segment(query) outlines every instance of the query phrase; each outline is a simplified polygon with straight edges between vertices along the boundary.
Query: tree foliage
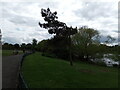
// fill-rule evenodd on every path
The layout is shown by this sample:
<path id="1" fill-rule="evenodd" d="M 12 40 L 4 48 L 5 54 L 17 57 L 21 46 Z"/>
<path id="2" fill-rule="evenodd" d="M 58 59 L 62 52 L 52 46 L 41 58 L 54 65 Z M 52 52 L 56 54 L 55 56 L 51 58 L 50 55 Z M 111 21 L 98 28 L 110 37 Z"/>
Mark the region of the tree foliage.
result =
<path id="1" fill-rule="evenodd" d="M 44 19 L 46 23 L 41 24 L 39 21 L 39 26 L 42 28 L 48 29 L 48 32 L 51 34 L 56 34 L 58 36 L 65 36 L 72 35 L 76 33 L 77 33 L 77 29 L 75 28 L 69 27 L 68 28 L 66 24 L 57 20 L 58 19 L 57 14 L 57 12 L 56 11 L 52 13 L 48 7 L 47 11 L 46 9 L 41 9 L 41 14 Z"/>
<path id="2" fill-rule="evenodd" d="M 78 29 L 78 34 L 77 32 L 74 36 L 73 34 L 72 40 L 73 46 L 74 55 L 75 54 L 84 59 L 84 58 L 88 59 L 90 55 L 91 56 L 94 55 L 96 53 L 97 49 L 97 48 L 96 48 L 98 44 L 99 46 L 99 32 L 98 31 L 91 28 L 85 27 L 85 26 Z M 95 47 L 96 49 L 94 49 Z"/>
<path id="3" fill-rule="evenodd" d="M 77 33 L 77 28 L 68 27 L 64 22 L 61 22 L 56 19 L 58 19 L 56 10 L 55 12 L 51 12 L 49 8 L 47 9 L 41 9 L 41 14 L 44 19 L 44 21 L 47 23 L 40 23 L 39 21 L 39 26 L 42 28 L 48 29 L 49 34 L 55 34 L 55 36 L 48 41 L 50 42 L 48 42 L 51 47 L 51 53 L 54 53 L 57 57 L 62 58 L 67 58 L 69 56 L 68 53 L 69 50 L 67 49 L 69 49 L 68 46 L 70 43 L 69 44 L 70 39 L 70 35 L 72 35 L 76 33 Z"/>

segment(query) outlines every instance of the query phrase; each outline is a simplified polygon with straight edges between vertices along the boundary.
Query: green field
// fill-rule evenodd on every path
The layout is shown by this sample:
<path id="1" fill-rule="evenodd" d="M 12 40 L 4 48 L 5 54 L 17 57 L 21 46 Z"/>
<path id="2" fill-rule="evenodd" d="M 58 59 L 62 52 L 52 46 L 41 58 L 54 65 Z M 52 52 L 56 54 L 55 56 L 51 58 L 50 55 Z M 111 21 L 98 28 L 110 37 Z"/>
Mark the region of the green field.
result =
<path id="1" fill-rule="evenodd" d="M 13 52 L 15 50 L 2 50 L 2 56 L 9 56 L 14 55 Z M 19 50 L 19 54 L 22 54 L 22 51 Z"/>
<path id="2" fill-rule="evenodd" d="M 116 68 L 110 67 L 106 67 L 94 65 L 83 62 L 74 62 L 74 66 L 70 66 L 69 62 L 67 61 L 62 60 L 58 59 L 41 56 L 41 54 L 40 53 L 36 53 L 31 55 L 30 55 L 25 58 L 22 68 L 22 72 L 25 80 L 29 88 L 117 88 L 118 86 L 118 69 Z"/>

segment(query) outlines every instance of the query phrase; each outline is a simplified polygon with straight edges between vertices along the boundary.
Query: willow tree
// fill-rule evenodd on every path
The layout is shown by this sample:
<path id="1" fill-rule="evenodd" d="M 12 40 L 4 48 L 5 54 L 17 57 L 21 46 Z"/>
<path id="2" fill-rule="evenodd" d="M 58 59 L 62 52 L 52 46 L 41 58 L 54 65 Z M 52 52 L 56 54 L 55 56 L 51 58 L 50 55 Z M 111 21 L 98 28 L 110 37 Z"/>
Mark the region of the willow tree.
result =
<path id="1" fill-rule="evenodd" d="M 71 40 L 70 36 L 76 33 L 77 33 L 77 28 L 68 27 L 64 22 L 62 22 L 58 21 L 57 12 L 55 11 L 56 12 L 51 12 L 49 8 L 47 9 L 41 9 L 41 14 L 44 19 L 44 21 L 47 23 L 40 23 L 39 21 L 39 26 L 42 28 L 44 28 L 48 30 L 49 34 L 55 34 L 56 39 L 57 38 L 62 38 L 60 37 L 65 38 L 67 37 L 69 41 L 69 54 L 70 52 L 69 57 L 70 61 L 70 65 L 74 65 L 72 64 L 71 49 Z"/>

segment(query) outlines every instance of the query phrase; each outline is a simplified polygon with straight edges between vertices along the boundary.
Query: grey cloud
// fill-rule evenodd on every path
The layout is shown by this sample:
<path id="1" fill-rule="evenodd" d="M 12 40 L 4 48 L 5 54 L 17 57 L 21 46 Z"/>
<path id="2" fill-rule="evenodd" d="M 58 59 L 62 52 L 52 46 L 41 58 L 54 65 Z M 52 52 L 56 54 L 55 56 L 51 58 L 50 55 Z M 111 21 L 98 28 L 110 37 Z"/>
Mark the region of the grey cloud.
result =
<path id="1" fill-rule="evenodd" d="M 22 16 L 14 15 L 14 17 L 8 19 L 9 21 L 15 24 L 17 24 L 29 26 L 32 27 L 30 26 L 34 26 L 38 25 L 39 20 L 35 20 L 34 18 Z"/>
<path id="2" fill-rule="evenodd" d="M 23 24 L 27 23 L 25 18 L 24 18 L 20 16 L 15 17 L 14 15 L 14 17 L 7 19 L 11 22 L 17 24 Z"/>
<path id="3" fill-rule="evenodd" d="M 4 41 L 8 43 L 12 43 L 13 44 L 17 43 L 21 43 L 21 42 L 18 38 L 14 37 L 7 36 L 9 37 L 4 37 L 3 40 Z"/>
<path id="4" fill-rule="evenodd" d="M 9 10 L 4 10 L 3 13 L 3 18 L 4 18 L 15 24 L 23 24 L 31 26 L 35 26 L 37 21 L 38 24 L 38 21 L 31 17 L 27 17 L 19 15 L 14 14 L 8 11 Z"/>
<path id="5" fill-rule="evenodd" d="M 72 22 L 67 22 L 65 23 L 70 25 L 71 26 L 75 26 L 73 27 L 79 26 L 80 23 L 76 21 Z"/>
<path id="6" fill-rule="evenodd" d="M 53 35 L 51 35 L 46 31 L 42 31 L 40 32 L 34 32 L 29 34 L 29 36 L 33 37 L 37 37 L 35 36 L 42 38 L 48 38 L 52 36 Z"/>
<path id="7" fill-rule="evenodd" d="M 35 29 L 35 31 L 39 32 L 44 31 L 46 31 L 46 29 L 42 28 L 38 25 Z"/>
<path id="8" fill-rule="evenodd" d="M 24 7 L 26 5 L 26 6 L 30 4 L 31 3 L 27 3 L 23 4 L 25 3 L 20 3 L 18 6 L 18 3 L 15 3 L 15 6 L 14 4 L 10 5 L 11 3 L 4 3 L 3 5 L 5 4 L 5 7 L 4 5 L 2 9 L 2 18 L 4 18 L 15 24 L 20 24 L 21 26 L 21 24 L 29 26 L 34 26 L 38 25 L 39 20 L 34 19 L 36 18 L 31 17 L 23 16 L 20 14 L 18 13 L 25 12 L 23 10 L 25 9 L 21 7 Z"/>
<path id="9" fill-rule="evenodd" d="M 119 0 L 118 7 L 118 28 L 120 32 L 120 2 Z"/>
<path id="10" fill-rule="evenodd" d="M 102 35 L 101 36 L 100 40 L 103 44 L 107 39 L 107 37 Z"/>
<path id="11" fill-rule="evenodd" d="M 15 29 L 18 31 L 24 31 L 24 29 L 19 27 Z"/>
<path id="12" fill-rule="evenodd" d="M 105 43 L 106 39 L 107 41 L 107 36 L 105 36 L 101 35 L 100 41 L 101 43 Z M 114 38 L 116 39 L 114 43 L 118 43 L 118 38 Z"/>
<path id="13" fill-rule="evenodd" d="M 27 42 L 31 43 L 33 38 L 31 37 L 26 37 L 28 38 L 24 38 L 20 39 L 23 41 L 20 43 L 29 43 Z"/>
<path id="14" fill-rule="evenodd" d="M 49 8 L 47 7 L 52 8 L 57 8 L 59 4 L 60 3 L 53 1 L 55 2 L 51 1 L 53 2 L 49 1 L 47 2 L 39 3 L 38 7 L 39 6 L 41 8 Z"/>
<path id="15" fill-rule="evenodd" d="M 25 11 L 27 11 L 27 7 L 30 5 L 34 4 L 35 3 L 27 2 L 22 2 L 16 3 L 18 2 L 11 2 L 13 3 L 9 2 L 3 2 L 2 4 L 2 8 L 3 10 L 7 10 L 11 12 L 12 11 L 16 12 L 14 13 L 19 13 L 20 14 Z"/>
<path id="16" fill-rule="evenodd" d="M 112 30 L 113 32 L 118 33 L 120 32 L 119 30 Z"/>
<path id="17" fill-rule="evenodd" d="M 99 17 L 107 17 L 116 16 L 117 9 L 116 11 L 112 10 L 110 10 L 110 9 L 112 5 L 112 3 L 98 2 L 85 2 L 87 3 L 83 3 L 83 8 L 81 9 L 79 9 L 73 12 L 79 17 L 82 17 L 88 20 L 93 20 L 98 18 Z"/>

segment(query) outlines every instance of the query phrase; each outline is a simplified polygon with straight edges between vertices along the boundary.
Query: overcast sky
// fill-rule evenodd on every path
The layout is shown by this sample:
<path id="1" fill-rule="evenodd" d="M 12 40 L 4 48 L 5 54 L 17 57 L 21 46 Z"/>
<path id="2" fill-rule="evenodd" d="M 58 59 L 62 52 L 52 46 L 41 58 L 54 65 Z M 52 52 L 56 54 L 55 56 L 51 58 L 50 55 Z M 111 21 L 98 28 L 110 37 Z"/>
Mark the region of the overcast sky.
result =
<path id="1" fill-rule="evenodd" d="M 53 36 L 49 34 L 47 30 L 44 29 L 39 27 L 38 22 L 44 22 L 43 18 L 41 16 L 41 12 L 40 14 L 41 8 L 45 8 L 46 10 L 49 6 L 52 12 L 57 11 L 58 20 L 64 22 L 69 26 L 78 27 L 84 26 L 85 25 L 91 28 L 93 28 L 99 31 L 102 37 L 101 41 L 104 41 L 106 36 L 109 35 L 117 39 L 118 37 L 118 1 L 116 0 L 110 0 L 110 2 L 106 1 L 107 2 L 103 2 L 97 1 L 89 2 L 86 0 L 85 1 L 79 0 L 41 0 L 41 2 L 36 1 L 24 2 L 17 2 L 17 0 L 16 0 L 13 2 L 5 2 L 2 0 L 1 0 L 0 5 L 0 27 L 2 31 L 2 38 L 4 42 L 13 43 L 31 43 L 32 39 L 35 38 L 39 41 L 44 40 L 42 39 L 47 39 L 52 37 Z"/>

